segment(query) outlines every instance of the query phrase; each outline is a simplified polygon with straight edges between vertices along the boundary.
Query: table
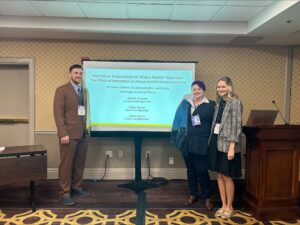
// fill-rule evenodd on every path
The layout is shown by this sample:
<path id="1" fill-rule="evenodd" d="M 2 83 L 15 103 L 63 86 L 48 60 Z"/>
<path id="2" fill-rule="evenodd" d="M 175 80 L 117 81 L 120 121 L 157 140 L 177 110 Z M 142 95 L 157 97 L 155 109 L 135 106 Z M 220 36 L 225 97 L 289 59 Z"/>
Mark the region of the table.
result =
<path id="1" fill-rule="evenodd" d="M 37 210 L 36 209 L 35 192 L 35 180 L 47 179 L 47 151 L 43 145 L 28 145 L 24 146 L 18 146 L 6 147 L 4 151 L 0 151 L 0 185 L 10 184 L 17 183 L 25 182 L 29 182 L 30 197 L 29 198 L 29 204 L 33 211 Z"/>

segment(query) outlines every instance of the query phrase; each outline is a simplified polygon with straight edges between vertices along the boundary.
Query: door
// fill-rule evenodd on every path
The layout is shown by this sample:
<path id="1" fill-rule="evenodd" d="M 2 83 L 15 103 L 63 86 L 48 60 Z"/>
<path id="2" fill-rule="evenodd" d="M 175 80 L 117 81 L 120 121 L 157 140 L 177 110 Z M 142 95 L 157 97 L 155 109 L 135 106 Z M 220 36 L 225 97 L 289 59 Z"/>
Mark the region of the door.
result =
<path id="1" fill-rule="evenodd" d="M 34 144 L 34 104 L 33 106 L 34 98 L 34 84 L 31 73 L 32 69 L 32 61 L 28 60 L 12 59 L 8 60 L 0 59 L 0 135 L 0 146 L 17 146 Z"/>

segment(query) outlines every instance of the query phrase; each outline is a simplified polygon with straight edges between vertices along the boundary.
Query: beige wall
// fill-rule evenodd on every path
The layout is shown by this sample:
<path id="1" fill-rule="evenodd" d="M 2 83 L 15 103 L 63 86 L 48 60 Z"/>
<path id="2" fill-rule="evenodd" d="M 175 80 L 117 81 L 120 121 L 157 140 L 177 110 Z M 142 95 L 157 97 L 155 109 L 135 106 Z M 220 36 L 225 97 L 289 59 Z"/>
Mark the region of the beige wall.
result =
<path id="1" fill-rule="evenodd" d="M 52 113 L 52 104 L 55 88 L 68 80 L 68 68 L 70 64 L 76 63 L 80 63 L 81 57 L 89 57 L 92 59 L 129 59 L 181 61 L 198 61 L 196 68 L 196 78 L 204 80 L 208 87 L 207 95 L 211 98 L 215 98 L 215 85 L 217 78 L 224 74 L 228 75 L 233 78 L 236 91 L 240 96 L 245 106 L 244 119 L 244 123 L 248 115 L 250 109 L 257 108 L 273 109 L 271 102 L 274 98 L 281 109 L 284 110 L 284 92 L 287 49 L 279 47 L 237 47 L 215 46 L 200 46 L 148 44 L 110 43 L 46 41 L 0 41 L 0 57 L 19 57 L 34 58 L 35 62 L 36 88 L 36 130 L 43 131 L 55 131 L 55 126 Z M 294 83 L 299 83 L 299 71 L 300 63 L 299 61 L 300 49 L 296 48 L 294 55 L 297 61 L 294 66 Z M 296 117 L 295 110 L 300 110 L 293 97 L 292 108 L 292 122 L 299 123 L 300 119 Z M 278 123 L 283 122 L 278 118 Z"/>
<path id="2" fill-rule="evenodd" d="M 222 75 L 228 75 L 233 79 L 235 90 L 242 100 L 244 106 L 243 123 L 245 123 L 251 109 L 273 109 L 272 100 L 276 100 L 280 109 L 284 110 L 284 97 L 285 89 L 287 48 L 281 47 L 224 46 L 186 45 L 143 43 L 136 44 L 132 43 L 79 42 L 65 41 L 27 41 L 1 40 L 0 45 L 0 57 L 34 58 L 35 62 L 36 90 L 36 131 L 56 131 L 53 116 L 52 105 L 55 88 L 68 81 L 68 68 L 70 64 L 80 63 L 81 57 L 88 57 L 92 59 L 162 60 L 171 61 L 198 61 L 196 68 L 196 78 L 204 80 L 207 86 L 207 97 L 215 99 L 215 88 L 216 80 Z M 120 149 L 129 154 L 122 159 L 115 159 L 111 162 L 111 166 L 120 167 L 134 167 L 133 154 L 133 141 L 128 139 L 123 140 L 106 138 L 92 140 L 88 158 L 87 167 L 98 167 L 103 165 L 101 161 L 105 155 L 104 151 L 108 149 L 116 152 Z M 161 139 L 157 140 L 146 140 L 145 147 L 154 151 L 153 167 L 184 167 L 183 163 L 179 154 L 172 149 L 167 140 Z M 295 47 L 293 62 L 293 77 L 291 111 L 291 123 L 300 124 L 300 105 L 298 100 L 300 79 L 300 47 Z M 45 135 L 41 133 L 36 136 L 36 143 L 47 143 L 49 154 L 49 167 L 57 167 L 59 155 L 54 135 Z M 175 156 L 175 166 L 168 165 L 168 156 Z M 276 123 L 282 123 L 281 117 L 277 117 Z"/>
<path id="3" fill-rule="evenodd" d="M 300 124 L 300 99 L 299 101 L 300 93 L 300 46 L 296 46 L 294 50 L 292 68 L 292 83 L 291 102 L 291 123 L 294 124 Z"/>

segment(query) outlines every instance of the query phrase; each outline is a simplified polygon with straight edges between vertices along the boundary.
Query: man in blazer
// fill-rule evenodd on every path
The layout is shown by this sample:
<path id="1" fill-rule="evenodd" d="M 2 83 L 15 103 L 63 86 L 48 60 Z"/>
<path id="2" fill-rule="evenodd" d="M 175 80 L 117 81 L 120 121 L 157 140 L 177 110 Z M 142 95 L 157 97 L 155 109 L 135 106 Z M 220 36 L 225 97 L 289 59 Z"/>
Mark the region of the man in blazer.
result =
<path id="1" fill-rule="evenodd" d="M 82 66 L 78 64 L 74 64 L 69 68 L 70 76 L 70 81 L 56 89 L 54 100 L 54 116 L 58 132 L 60 154 L 59 177 L 61 199 L 63 204 L 70 206 L 75 204 L 74 200 L 70 196 L 74 194 L 87 197 L 91 194 L 87 191 L 82 189 L 81 184 L 82 181 L 88 145 L 88 134 L 86 126 L 86 93 L 81 84 L 83 71 Z"/>

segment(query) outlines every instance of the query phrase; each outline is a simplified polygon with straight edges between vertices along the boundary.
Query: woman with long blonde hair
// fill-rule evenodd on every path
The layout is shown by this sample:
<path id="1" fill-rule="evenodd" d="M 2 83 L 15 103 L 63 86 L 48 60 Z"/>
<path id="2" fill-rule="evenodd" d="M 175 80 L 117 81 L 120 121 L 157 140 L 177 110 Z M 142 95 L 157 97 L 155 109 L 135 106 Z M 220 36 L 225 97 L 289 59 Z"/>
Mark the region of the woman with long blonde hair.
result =
<path id="1" fill-rule="evenodd" d="M 233 178 L 237 178 L 241 176 L 241 147 L 240 145 L 241 141 L 242 119 L 242 104 L 240 100 L 233 90 L 233 85 L 231 79 L 225 76 L 220 78 L 217 82 L 216 90 L 217 94 L 217 102 L 209 141 L 208 160 L 208 166 L 209 170 L 216 172 L 217 176 L 218 186 L 222 203 L 222 207 L 216 211 L 215 216 L 224 218 L 225 219 L 230 218 L 234 213 L 233 205 L 234 193 L 234 185 Z"/>

